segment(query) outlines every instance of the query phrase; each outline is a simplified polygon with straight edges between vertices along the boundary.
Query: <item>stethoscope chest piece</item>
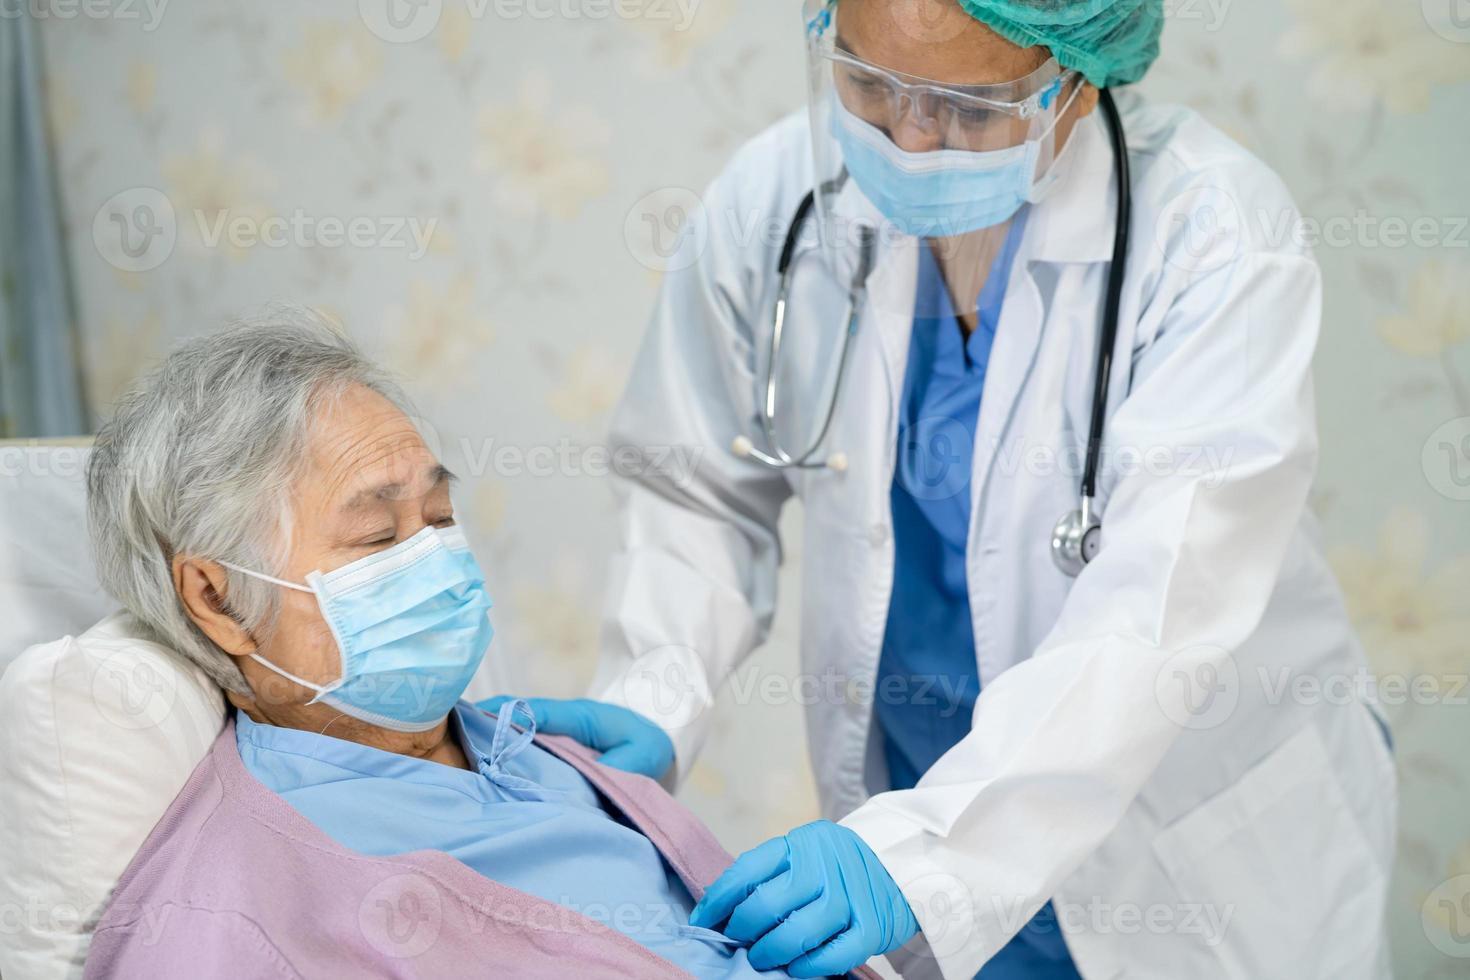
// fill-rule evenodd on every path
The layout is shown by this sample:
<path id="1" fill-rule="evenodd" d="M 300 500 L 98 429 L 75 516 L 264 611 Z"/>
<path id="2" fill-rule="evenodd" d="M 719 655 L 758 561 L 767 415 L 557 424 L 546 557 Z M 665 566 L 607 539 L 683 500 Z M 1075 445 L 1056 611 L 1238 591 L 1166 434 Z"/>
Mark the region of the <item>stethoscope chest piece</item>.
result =
<path id="1" fill-rule="evenodd" d="M 1052 556 L 1059 569 L 1070 577 L 1077 577 L 1084 567 L 1094 559 L 1100 549 L 1101 539 L 1101 523 L 1093 512 L 1089 500 L 1084 500 L 1084 506 L 1065 515 L 1055 525 L 1051 541 Z"/>

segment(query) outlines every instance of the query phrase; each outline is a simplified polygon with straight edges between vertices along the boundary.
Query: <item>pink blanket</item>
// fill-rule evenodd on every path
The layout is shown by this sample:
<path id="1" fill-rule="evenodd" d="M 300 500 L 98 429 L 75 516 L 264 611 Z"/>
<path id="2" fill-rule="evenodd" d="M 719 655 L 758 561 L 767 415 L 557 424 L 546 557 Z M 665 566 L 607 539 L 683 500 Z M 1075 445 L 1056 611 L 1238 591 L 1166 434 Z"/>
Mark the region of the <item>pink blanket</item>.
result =
<path id="1" fill-rule="evenodd" d="M 338 845 L 246 771 L 239 757 L 231 719 L 125 872 L 93 937 L 84 976 L 88 978 L 384 977 L 512 976 L 529 980 L 587 977 L 649 980 L 689 975 L 628 937 L 580 913 L 494 882 L 437 850 L 383 858 L 361 855 Z M 732 859 L 703 824 L 651 779 L 599 766 L 592 752 L 565 737 L 537 735 L 536 742 L 580 771 L 608 801 L 653 842 L 696 899 Z M 877 976 L 863 967 L 851 975 L 871 980 Z"/>

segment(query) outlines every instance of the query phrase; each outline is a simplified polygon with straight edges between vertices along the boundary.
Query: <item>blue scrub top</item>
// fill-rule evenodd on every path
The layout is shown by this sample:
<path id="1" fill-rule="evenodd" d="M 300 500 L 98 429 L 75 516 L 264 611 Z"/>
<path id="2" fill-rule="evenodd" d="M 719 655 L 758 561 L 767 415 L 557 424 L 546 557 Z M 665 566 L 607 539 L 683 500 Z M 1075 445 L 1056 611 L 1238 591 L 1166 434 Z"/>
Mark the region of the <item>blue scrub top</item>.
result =
<path id="1" fill-rule="evenodd" d="M 912 333 L 901 406 L 897 467 L 890 492 L 896 552 L 894 581 L 878 673 L 875 710 L 893 790 L 911 788 L 941 755 L 969 733 L 974 705 L 980 689 L 965 560 L 971 513 L 971 482 L 974 439 L 987 367 L 1014 259 L 1024 231 L 1029 209 L 1018 212 L 976 302 L 978 327 L 966 338 L 937 262 L 929 248 L 920 250 Z M 1080 980 L 1049 903 L 978 975 L 983 980 Z"/>
<path id="2" fill-rule="evenodd" d="M 489 879 L 570 908 L 626 935 L 697 977 L 742 978 L 786 976 L 784 971 L 757 972 L 746 960 L 747 951 L 716 932 L 687 924 L 693 901 L 682 882 L 647 838 L 605 810 L 596 791 L 574 768 L 531 742 L 531 731 L 517 732 L 508 725 L 510 706 L 496 720 L 462 701 L 450 715 L 450 725 L 473 769 L 464 770 L 306 731 L 254 723 L 242 713 L 237 715 L 237 746 L 248 771 L 344 848 L 380 857 L 427 849 L 443 851 Z M 529 712 L 521 701 L 516 721 L 526 723 Z M 508 965 L 487 963 L 483 969 L 493 975 Z"/>

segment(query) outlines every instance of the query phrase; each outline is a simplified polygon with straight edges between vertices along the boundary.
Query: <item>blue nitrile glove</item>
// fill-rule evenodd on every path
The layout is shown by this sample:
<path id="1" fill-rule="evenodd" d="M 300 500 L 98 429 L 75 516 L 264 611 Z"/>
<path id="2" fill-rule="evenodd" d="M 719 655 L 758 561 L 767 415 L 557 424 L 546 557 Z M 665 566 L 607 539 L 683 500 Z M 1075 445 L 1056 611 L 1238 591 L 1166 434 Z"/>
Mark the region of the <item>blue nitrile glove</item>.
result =
<path id="1" fill-rule="evenodd" d="M 674 746 L 665 731 L 640 714 L 628 708 L 604 702 L 587 699 L 526 698 L 535 719 L 538 733 L 565 735 L 601 753 L 600 763 L 611 767 L 659 779 L 667 772 L 674 760 Z M 499 696 L 478 703 L 477 708 L 497 714 L 500 707 L 515 699 L 510 696 Z"/>
<path id="2" fill-rule="evenodd" d="M 786 967 L 792 977 L 809 978 L 843 974 L 875 956 L 902 946 L 919 931 L 918 923 L 896 883 L 866 843 L 853 831 L 824 819 L 804 825 L 744 853 L 713 883 L 692 911 L 689 924 L 712 929 L 729 918 L 724 932 L 730 939 L 751 944 L 747 960 L 757 971 Z"/>

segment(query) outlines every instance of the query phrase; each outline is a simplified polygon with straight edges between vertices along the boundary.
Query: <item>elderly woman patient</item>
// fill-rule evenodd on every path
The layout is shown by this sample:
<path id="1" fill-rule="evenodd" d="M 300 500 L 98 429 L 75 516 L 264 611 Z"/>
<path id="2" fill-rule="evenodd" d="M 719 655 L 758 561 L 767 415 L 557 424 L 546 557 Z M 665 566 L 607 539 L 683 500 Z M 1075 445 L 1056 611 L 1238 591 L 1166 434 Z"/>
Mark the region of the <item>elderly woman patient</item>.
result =
<path id="1" fill-rule="evenodd" d="M 534 720 L 523 701 L 490 715 L 459 699 L 491 643 L 490 596 L 451 507 L 450 476 L 414 429 L 395 386 L 332 330 L 307 312 L 283 307 L 266 318 L 187 345 L 125 398 L 98 438 L 88 476 L 91 529 L 102 582 L 171 647 L 200 664 L 225 689 L 234 717 L 125 873 L 95 934 L 86 969 L 89 976 L 455 976 L 740 977 L 757 975 L 742 948 L 687 921 L 695 896 L 730 860 L 700 824 L 651 780 L 598 765 L 587 749 L 556 738 L 533 738 Z"/>

